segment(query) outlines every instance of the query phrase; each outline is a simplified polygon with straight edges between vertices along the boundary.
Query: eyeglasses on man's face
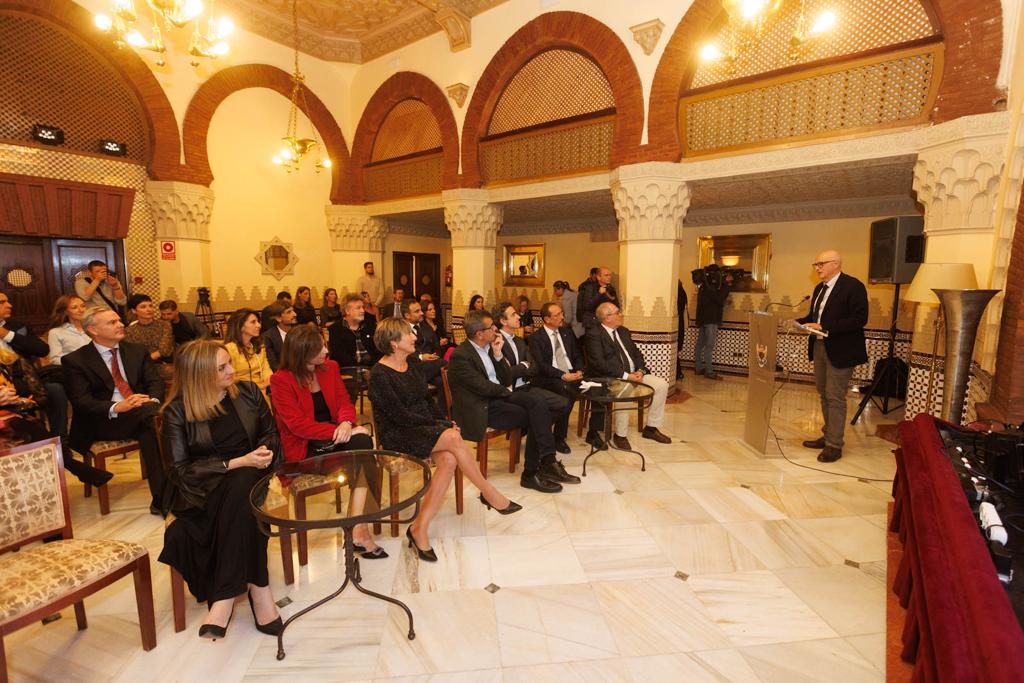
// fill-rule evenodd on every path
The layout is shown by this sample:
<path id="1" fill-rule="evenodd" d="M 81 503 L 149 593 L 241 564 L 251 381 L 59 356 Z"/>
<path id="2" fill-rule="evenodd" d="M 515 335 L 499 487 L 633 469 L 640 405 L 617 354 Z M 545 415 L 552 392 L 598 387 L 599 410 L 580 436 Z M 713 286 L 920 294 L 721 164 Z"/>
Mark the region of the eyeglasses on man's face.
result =
<path id="1" fill-rule="evenodd" d="M 837 262 L 834 260 L 829 260 L 827 261 L 821 261 L 812 263 L 812 268 L 818 269 L 823 268 L 825 265 Z"/>

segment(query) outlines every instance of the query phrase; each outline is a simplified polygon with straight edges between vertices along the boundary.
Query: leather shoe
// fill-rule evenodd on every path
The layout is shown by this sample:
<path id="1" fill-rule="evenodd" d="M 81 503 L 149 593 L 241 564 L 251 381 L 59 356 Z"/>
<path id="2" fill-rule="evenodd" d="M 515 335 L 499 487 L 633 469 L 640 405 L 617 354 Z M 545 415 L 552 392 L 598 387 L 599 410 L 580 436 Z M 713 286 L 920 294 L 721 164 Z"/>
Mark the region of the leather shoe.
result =
<path id="1" fill-rule="evenodd" d="M 531 489 L 546 493 L 556 493 L 562 491 L 562 485 L 556 482 L 551 481 L 537 473 L 529 475 L 525 473 L 521 475 L 520 485 L 524 488 Z"/>
<path id="2" fill-rule="evenodd" d="M 820 438 L 812 440 L 807 440 L 802 442 L 803 447 L 811 449 L 822 449 L 826 447 L 826 441 L 824 437 L 820 437 Z"/>
<path id="3" fill-rule="evenodd" d="M 571 454 L 571 449 L 567 443 L 564 439 L 558 439 L 555 443 L 555 449 L 558 453 L 565 454 Z"/>
<path id="4" fill-rule="evenodd" d="M 839 460 L 842 456 L 842 450 L 836 447 L 826 446 L 817 457 L 817 461 L 824 463 L 831 463 Z"/>
<path id="5" fill-rule="evenodd" d="M 641 434 L 642 438 L 650 439 L 660 443 L 667 444 L 671 443 L 671 438 L 661 433 L 659 429 L 655 427 L 644 427 Z"/>
<path id="6" fill-rule="evenodd" d="M 578 477 L 568 473 L 561 462 L 556 459 L 549 463 L 542 463 L 540 467 L 540 476 L 550 482 L 554 482 L 566 484 L 580 484 L 582 480 Z"/>
<path id="7" fill-rule="evenodd" d="M 604 450 L 608 448 L 608 445 L 598 432 L 594 431 L 589 431 L 586 436 L 586 442 L 592 446 L 596 450 Z"/>
<path id="8" fill-rule="evenodd" d="M 617 449 L 624 450 L 632 450 L 631 445 L 626 436 L 612 435 L 612 442 L 613 446 Z"/>

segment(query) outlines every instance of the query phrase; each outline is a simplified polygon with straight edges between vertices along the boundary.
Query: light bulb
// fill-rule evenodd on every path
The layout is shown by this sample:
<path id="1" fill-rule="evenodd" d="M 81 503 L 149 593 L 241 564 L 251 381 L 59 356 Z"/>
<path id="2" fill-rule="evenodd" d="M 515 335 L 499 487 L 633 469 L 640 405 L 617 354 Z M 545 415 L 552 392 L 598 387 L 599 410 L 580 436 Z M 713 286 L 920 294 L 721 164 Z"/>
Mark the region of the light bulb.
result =
<path id="1" fill-rule="evenodd" d="M 330 159 L 331 158 L 326 158 L 322 161 L 321 165 L 325 168 L 330 168 L 332 167 L 332 163 Z"/>
<path id="2" fill-rule="evenodd" d="M 147 43 L 144 37 L 137 30 L 133 30 L 124 37 L 127 43 L 135 47 L 144 47 Z"/>
<path id="3" fill-rule="evenodd" d="M 229 44 L 224 41 L 218 41 L 210 50 L 211 54 L 215 56 L 223 56 L 228 54 L 229 50 Z"/>
<path id="4" fill-rule="evenodd" d="M 191 20 L 198 16 L 202 13 L 204 8 L 201 0 L 186 0 L 183 11 L 188 20 Z"/>
<path id="5" fill-rule="evenodd" d="M 288 160 L 293 157 L 292 150 L 285 148 L 281 150 L 280 155 L 283 159 Z"/>
<path id="6" fill-rule="evenodd" d="M 831 11 L 825 11 L 817 17 L 809 33 L 811 35 L 817 35 L 829 31 L 836 25 L 837 17 L 835 13 Z"/>
<path id="7" fill-rule="evenodd" d="M 235 27 L 233 21 L 227 17 L 221 17 L 217 23 L 217 33 L 220 38 L 226 38 L 232 33 Z"/>
<path id="8" fill-rule="evenodd" d="M 722 52 L 714 43 L 708 43 L 701 49 L 700 56 L 703 61 L 716 61 L 722 58 Z"/>
<path id="9" fill-rule="evenodd" d="M 99 29 L 103 31 L 107 31 L 111 29 L 113 24 L 112 19 L 108 16 L 104 14 L 97 14 L 94 20 L 95 24 Z"/>
<path id="10" fill-rule="evenodd" d="M 740 7 L 740 13 L 742 18 L 746 21 L 750 21 L 758 17 L 758 16 L 763 10 L 766 4 L 766 0 L 742 0 Z"/>
<path id="11" fill-rule="evenodd" d="M 280 156 L 275 156 L 271 159 L 275 165 L 280 165 L 284 162 L 283 161 Z"/>

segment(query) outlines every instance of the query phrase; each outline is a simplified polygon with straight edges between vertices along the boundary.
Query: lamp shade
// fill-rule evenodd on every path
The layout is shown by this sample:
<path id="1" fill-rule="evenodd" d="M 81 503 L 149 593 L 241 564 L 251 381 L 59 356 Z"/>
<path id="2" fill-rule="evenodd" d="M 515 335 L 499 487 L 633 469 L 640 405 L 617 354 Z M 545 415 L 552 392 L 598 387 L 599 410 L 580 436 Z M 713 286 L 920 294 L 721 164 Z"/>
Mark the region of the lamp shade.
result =
<path id="1" fill-rule="evenodd" d="M 919 267 L 915 276 L 904 296 L 904 300 L 914 302 L 938 305 L 939 300 L 932 289 L 977 289 L 977 282 L 973 265 L 968 263 L 923 263 Z"/>

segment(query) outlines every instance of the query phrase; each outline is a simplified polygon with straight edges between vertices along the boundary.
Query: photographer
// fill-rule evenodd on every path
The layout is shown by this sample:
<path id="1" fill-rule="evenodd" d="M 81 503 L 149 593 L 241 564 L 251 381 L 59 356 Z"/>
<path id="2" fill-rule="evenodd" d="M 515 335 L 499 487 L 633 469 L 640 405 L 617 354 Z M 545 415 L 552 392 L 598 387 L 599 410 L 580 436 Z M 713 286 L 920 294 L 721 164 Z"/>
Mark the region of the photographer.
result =
<path id="1" fill-rule="evenodd" d="M 106 264 L 101 261 L 95 260 L 88 263 L 88 275 L 82 273 L 75 279 L 75 286 L 76 294 L 86 302 L 87 308 L 98 307 L 108 307 L 116 311 L 127 304 L 127 296 L 121 284 L 113 273 L 109 272 Z"/>
<path id="2" fill-rule="evenodd" d="M 724 306 L 733 285 L 733 276 L 729 271 L 724 271 L 716 264 L 712 264 L 699 271 L 695 271 L 694 278 L 698 282 L 696 320 L 698 331 L 694 355 L 695 375 L 704 375 L 707 379 L 719 380 L 723 379 L 714 370 L 712 361 L 717 331 L 723 319 Z"/>

